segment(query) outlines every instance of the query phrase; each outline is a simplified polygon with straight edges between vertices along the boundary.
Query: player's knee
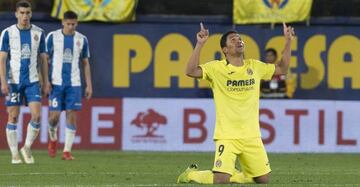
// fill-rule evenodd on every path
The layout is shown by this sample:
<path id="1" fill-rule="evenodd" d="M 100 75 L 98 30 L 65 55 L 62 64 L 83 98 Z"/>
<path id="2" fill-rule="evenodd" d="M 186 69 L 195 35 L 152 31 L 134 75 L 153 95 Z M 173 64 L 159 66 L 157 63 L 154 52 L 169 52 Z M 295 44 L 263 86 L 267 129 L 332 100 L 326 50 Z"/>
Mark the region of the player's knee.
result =
<path id="1" fill-rule="evenodd" d="M 8 121 L 8 122 L 12 124 L 16 124 L 18 121 L 18 115 L 13 115 L 9 114 Z"/>
<path id="2" fill-rule="evenodd" d="M 59 120 L 60 119 L 56 116 L 51 116 L 49 119 L 49 124 L 53 125 L 51 126 L 56 126 L 58 124 Z"/>
<path id="3" fill-rule="evenodd" d="M 55 126 L 58 124 L 61 112 L 55 111 L 50 111 L 48 118 L 49 122 L 50 125 Z"/>
<path id="4" fill-rule="evenodd" d="M 226 184 L 230 183 L 230 177 L 232 177 L 228 174 L 224 173 L 214 173 L 214 184 Z"/>
<path id="5" fill-rule="evenodd" d="M 18 121 L 19 113 L 15 111 L 12 111 L 8 113 L 8 122 L 14 124 L 16 124 Z"/>
<path id="6" fill-rule="evenodd" d="M 33 113 L 31 119 L 33 121 L 37 123 L 39 123 L 41 119 L 41 117 L 40 113 Z"/>
<path id="7" fill-rule="evenodd" d="M 71 124 L 76 125 L 76 118 L 67 118 L 67 121 L 66 119 L 67 124 Z"/>
<path id="8" fill-rule="evenodd" d="M 74 124 L 75 126 L 76 122 L 76 118 L 77 120 L 76 116 L 76 112 L 72 111 L 67 111 L 66 114 L 66 118 L 67 124 Z"/>
<path id="9" fill-rule="evenodd" d="M 265 175 L 263 175 L 258 177 L 254 177 L 254 181 L 259 184 L 268 184 L 269 182 L 269 175 L 267 174 Z"/>

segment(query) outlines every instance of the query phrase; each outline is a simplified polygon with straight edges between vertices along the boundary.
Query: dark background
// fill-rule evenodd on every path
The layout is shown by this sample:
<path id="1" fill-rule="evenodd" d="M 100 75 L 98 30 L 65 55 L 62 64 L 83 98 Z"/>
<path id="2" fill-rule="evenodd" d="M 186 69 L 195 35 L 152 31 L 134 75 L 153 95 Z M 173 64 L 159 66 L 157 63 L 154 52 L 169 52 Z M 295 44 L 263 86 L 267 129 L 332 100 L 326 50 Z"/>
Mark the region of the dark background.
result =
<path id="1" fill-rule="evenodd" d="M 158 14 L 175 15 L 219 15 L 232 16 L 232 0 L 138 0 L 137 11 L 136 11 L 138 15 Z M 350 17 L 360 17 L 360 0 L 313 0 L 313 4 L 311 12 L 311 17 L 337 17 L 341 16 Z M 52 8 L 53 0 L 28 0 L 32 3 L 34 12 L 46 12 L 50 13 Z M 15 7 L 17 0 L 0 0 L 0 12 L 4 12 L 13 11 Z M 12 9 L 8 9 L 12 7 Z"/>

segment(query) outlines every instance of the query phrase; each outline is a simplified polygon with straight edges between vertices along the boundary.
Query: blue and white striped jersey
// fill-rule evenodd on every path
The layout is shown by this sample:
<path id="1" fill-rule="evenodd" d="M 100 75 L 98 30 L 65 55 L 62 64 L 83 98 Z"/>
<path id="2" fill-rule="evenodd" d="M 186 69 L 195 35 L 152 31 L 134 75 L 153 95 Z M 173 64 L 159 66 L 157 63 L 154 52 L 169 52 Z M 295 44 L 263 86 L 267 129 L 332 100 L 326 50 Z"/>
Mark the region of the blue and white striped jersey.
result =
<path id="1" fill-rule="evenodd" d="M 35 82 L 39 81 L 38 73 L 37 68 L 37 60 L 39 53 L 45 53 L 45 36 L 43 30 L 35 25 L 31 25 L 31 29 L 22 30 L 18 28 L 16 24 L 13 25 L 3 30 L 0 37 L 0 51 L 8 52 L 7 67 L 7 77 L 8 83 L 13 84 L 26 84 Z"/>
<path id="2" fill-rule="evenodd" d="M 61 29 L 54 31 L 49 33 L 46 38 L 46 50 L 50 57 L 50 75 L 49 79 L 53 85 L 62 85 L 81 86 L 80 74 L 80 70 L 79 66 L 80 60 L 90 57 L 89 47 L 87 38 L 83 35 L 76 31 L 74 35 L 64 35 Z"/>

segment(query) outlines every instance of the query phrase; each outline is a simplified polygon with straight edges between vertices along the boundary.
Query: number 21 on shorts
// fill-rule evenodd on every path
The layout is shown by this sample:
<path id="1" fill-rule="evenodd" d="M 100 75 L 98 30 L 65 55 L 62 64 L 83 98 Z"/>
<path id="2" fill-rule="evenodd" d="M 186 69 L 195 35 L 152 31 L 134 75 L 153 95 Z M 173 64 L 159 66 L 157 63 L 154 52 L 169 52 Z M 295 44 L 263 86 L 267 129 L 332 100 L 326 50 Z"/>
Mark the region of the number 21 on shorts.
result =
<path id="1" fill-rule="evenodd" d="M 10 102 L 15 103 L 20 102 L 20 94 L 18 93 L 11 93 L 10 100 Z"/>

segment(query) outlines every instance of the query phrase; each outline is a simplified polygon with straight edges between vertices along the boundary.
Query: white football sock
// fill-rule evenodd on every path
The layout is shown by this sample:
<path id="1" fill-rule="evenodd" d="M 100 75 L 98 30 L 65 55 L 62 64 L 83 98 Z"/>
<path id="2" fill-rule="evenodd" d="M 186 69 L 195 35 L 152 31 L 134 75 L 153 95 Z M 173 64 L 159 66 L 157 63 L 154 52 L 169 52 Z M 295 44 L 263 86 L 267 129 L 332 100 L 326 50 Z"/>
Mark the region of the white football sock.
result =
<path id="1" fill-rule="evenodd" d="M 6 131 L 7 140 L 10 151 L 11 151 L 12 157 L 19 155 L 18 149 L 18 145 L 17 130 L 17 125 L 11 124 L 7 124 Z"/>
<path id="2" fill-rule="evenodd" d="M 55 125 L 49 124 L 49 130 L 48 128 L 49 136 L 50 140 L 53 141 L 57 141 L 58 137 L 57 136 L 57 125 Z"/>
<path id="3" fill-rule="evenodd" d="M 66 126 L 65 135 L 65 139 L 64 152 L 71 152 L 71 150 L 75 137 L 76 131 L 76 127 L 75 125 L 71 125 L 67 124 Z"/>
<path id="4" fill-rule="evenodd" d="M 25 142 L 25 146 L 28 148 L 31 148 L 32 145 L 39 133 L 40 127 L 40 123 L 36 123 L 32 121 L 30 121 L 30 123 L 28 125 L 27 129 L 27 133 Z"/>

